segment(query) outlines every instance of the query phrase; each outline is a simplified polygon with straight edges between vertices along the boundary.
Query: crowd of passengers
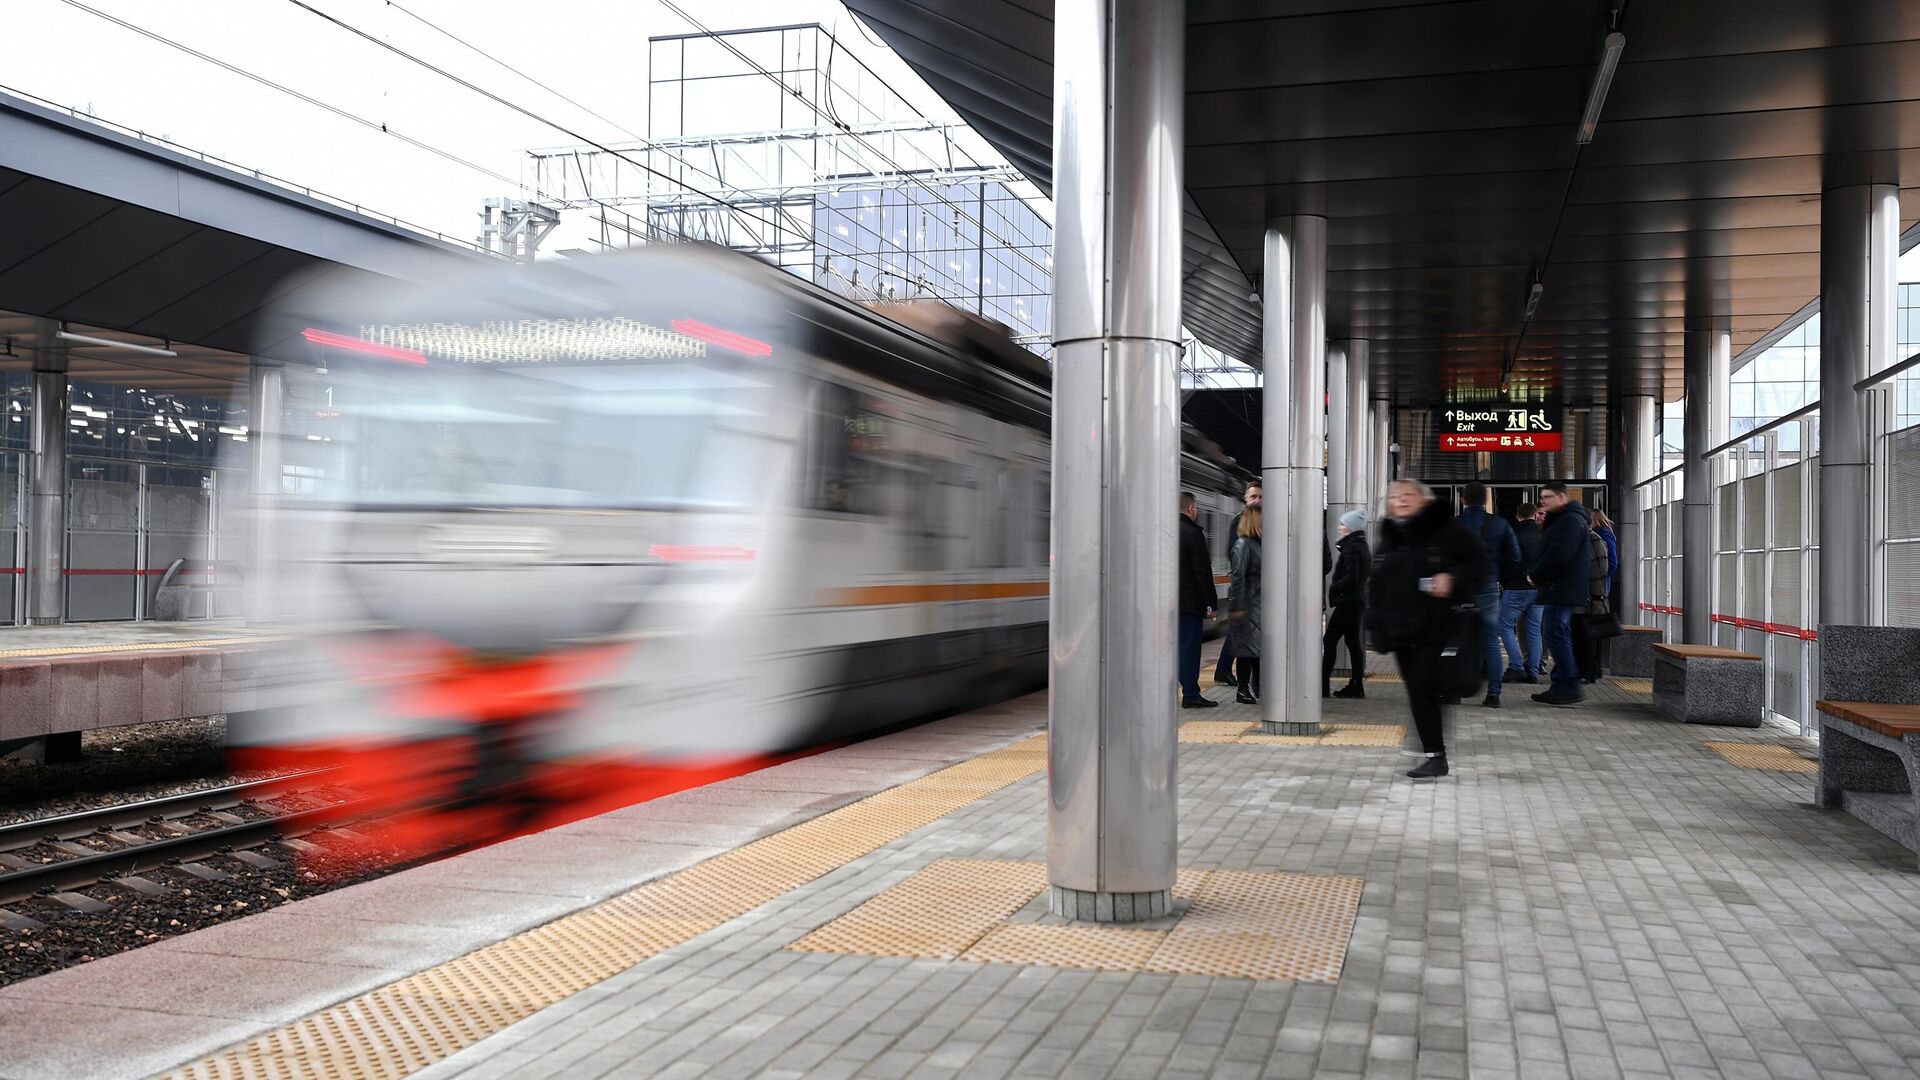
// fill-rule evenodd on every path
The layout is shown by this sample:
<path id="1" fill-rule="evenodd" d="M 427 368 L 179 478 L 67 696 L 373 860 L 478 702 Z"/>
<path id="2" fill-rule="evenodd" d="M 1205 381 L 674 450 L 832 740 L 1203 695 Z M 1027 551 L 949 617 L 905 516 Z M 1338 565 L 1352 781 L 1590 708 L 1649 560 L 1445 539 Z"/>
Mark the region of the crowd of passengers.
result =
<path id="1" fill-rule="evenodd" d="M 1453 515 L 1420 480 L 1394 481 L 1375 540 L 1370 541 L 1365 516 L 1356 510 L 1339 517 L 1336 543 L 1322 545 L 1326 593 L 1321 696 L 1364 699 L 1362 634 L 1370 650 L 1395 656 L 1425 759 L 1407 774 L 1414 779 L 1436 779 L 1449 773 L 1443 730 L 1444 706 L 1460 704 L 1462 688 L 1485 686 L 1482 707 L 1499 709 L 1504 685 L 1550 683 L 1531 699 L 1550 706 L 1572 706 L 1585 699 L 1584 686 L 1602 679 L 1607 640 L 1622 632 L 1609 600 L 1618 570 L 1618 540 L 1606 515 L 1583 505 L 1563 482 L 1545 485 L 1538 505 L 1523 502 L 1512 520 L 1491 513 L 1487 488 L 1478 482 L 1464 487 L 1461 511 Z M 1262 488 L 1257 479 L 1245 490 L 1243 510 L 1229 524 L 1231 576 L 1225 604 L 1220 602 L 1193 492 L 1180 495 L 1179 677 L 1183 708 L 1216 708 L 1199 684 L 1201 643 L 1206 620 L 1223 611 L 1227 624 L 1214 683 L 1235 688 L 1237 703 L 1257 704 L 1261 694 Z M 1331 688 L 1337 645 L 1346 643 L 1350 675 L 1340 689 Z"/>

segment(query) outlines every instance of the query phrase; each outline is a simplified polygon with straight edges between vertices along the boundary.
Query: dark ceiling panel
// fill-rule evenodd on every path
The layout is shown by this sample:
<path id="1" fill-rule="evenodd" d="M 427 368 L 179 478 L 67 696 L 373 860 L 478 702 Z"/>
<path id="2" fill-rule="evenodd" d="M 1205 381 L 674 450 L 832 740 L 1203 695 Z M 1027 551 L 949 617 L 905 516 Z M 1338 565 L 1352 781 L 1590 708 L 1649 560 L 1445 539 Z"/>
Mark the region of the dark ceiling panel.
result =
<path id="1" fill-rule="evenodd" d="M 123 272 L 196 231 L 199 227 L 180 219 L 119 203 L 115 208 L 62 236 L 57 244 L 49 246 L 0 272 L 0 294 L 8 308 L 43 315 L 56 315 L 58 306 L 102 281 Z"/>
<path id="2" fill-rule="evenodd" d="M 70 317 L 100 325 L 137 329 L 155 314 L 258 259 L 272 248 L 261 242 L 210 229 L 198 229 L 171 245 L 115 275 L 107 276 L 62 306 Z"/>

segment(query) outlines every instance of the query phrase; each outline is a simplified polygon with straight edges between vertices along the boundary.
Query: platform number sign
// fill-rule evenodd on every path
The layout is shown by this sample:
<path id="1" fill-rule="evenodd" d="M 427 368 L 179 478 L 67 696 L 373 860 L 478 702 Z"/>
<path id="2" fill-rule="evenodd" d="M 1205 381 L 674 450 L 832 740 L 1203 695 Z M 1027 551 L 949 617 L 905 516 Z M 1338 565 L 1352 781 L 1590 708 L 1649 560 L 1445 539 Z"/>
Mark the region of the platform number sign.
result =
<path id="1" fill-rule="evenodd" d="M 1439 450 L 1457 452 L 1553 452 L 1561 450 L 1560 410 L 1556 405 L 1536 403 L 1495 403 L 1444 407 L 1438 411 Z"/>

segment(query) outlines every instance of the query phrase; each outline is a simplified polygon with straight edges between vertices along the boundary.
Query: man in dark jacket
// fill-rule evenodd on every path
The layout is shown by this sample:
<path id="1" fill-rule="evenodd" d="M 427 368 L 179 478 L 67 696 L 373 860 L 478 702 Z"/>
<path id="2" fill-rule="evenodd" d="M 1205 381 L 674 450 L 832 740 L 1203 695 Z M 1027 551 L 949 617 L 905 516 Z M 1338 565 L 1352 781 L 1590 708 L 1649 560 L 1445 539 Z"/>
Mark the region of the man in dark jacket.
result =
<path id="1" fill-rule="evenodd" d="M 1408 693 L 1412 717 L 1429 759 L 1407 775 L 1416 779 L 1439 778 L 1449 773 L 1443 735 L 1443 650 L 1448 647 L 1455 603 L 1475 595 L 1487 573 L 1485 556 L 1476 537 L 1447 516 L 1446 507 L 1436 503 L 1431 489 L 1421 482 L 1402 479 L 1391 485 L 1388 501 L 1389 518 L 1381 530 L 1379 555 L 1370 581 L 1366 623 L 1374 649 L 1394 652 Z"/>
<path id="2" fill-rule="evenodd" d="M 1572 640 L 1571 621 L 1576 609 L 1586 606 L 1589 597 L 1590 531 L 1586 507 L 1570 498 L 1568 485 L 1555 482 L 1542 488 L 1541 505 L 1546 514 L 1540 549 L 1528 576 L 1539 592 L 1538 601 L 1542 606 L 1544 643 L 1553 660 L 1552 683 L 1547 691 L 1533 695 L 1533 700 L 1552 705 L 1571 705 L 1585 698 Z"/>
<path id="3" fill-rule="evenodd" d="M 1519 566 L 1520 550 L 1513 529 L 1505 520 L 1490 513 L 1487 507 L 1487 490 L 1482 483 L 1467 484 L 1463 493 L 1463 507 L 1457 519 L 1461 526 L 1475 535 L 1482 545 L 1490 570 L 1475 598 L 1482 634 L 1482 651 L 1486 667 L 1487 690 L 1483 705 L 1490 708 L 1500 707 L 1505 662 L 1501 655 L 1501 628 L 1502 582 L 1508 573 Z"/>
<path id="4" fill-rule="evenodd" d="M 1503 673 L 1503 682 L 1535 683 L 1541 668 L 1541 641 L 1539 609 L 1536 600 L 1537 592 L 1526 576 L 1538 557 L 1541 535 L 1539 524 L 1534 520 L 1536 508 L 1532 503 L 1522 503 L 1518 509 L 1513 528 L 1520 554 L 1519 561 L 1503 573 L 1501 607 L 1501 635 L 1507 666 Z"/>
<path id="5" fill-rule="evenodd" d="M 1364 653 L 1361 643 L 1362 620 L 1366 601 L 1366 583 L 1372 569 L 1372 558 L 1365 530 L 1365 517 L 1360 511 L 1349 511 L 1338 520 L 1341 530 L 1336 561 L 1328 593 L 1329 617 L 1323 640 L 1323 696 L 1329 695 L 1326 686 L 1332 677 L 1337 647 L 1342 640 L 1346 641 L 1351 669 L 1347 685 L 1330 696 L 1344 698 L 1364 698 Z"/>
<path id="6" fill-rule="evenodd" d="M 1215 684 L 1223 686 L 1235 686 L 1236 681 L 1233 675 L 1233 655 L 1229 638 L 1223 635 L 1221 648 L 1215 674 Z M 1259 508 L 1262 504 L 1262 485 L 1260 479 L 1253 479 L 1247 486 L 1243 499 L 1246 508 Z M 1226 534 L 1229 551 L 1237 535 L 1242 514 L 1236 513 L 1229 523 Z"/>
<path id="7" fill-rule="evenodd" d="M 1206 535 L 1197 522 L 1197 499 L 1192 491 L 1180 495 L 1179 544 L 1179 672 L 1183 708 L 1211 708 L 1218 704 L 1203 696 L 1199 684 L 1201 644 L 1205 619 L 1211 616 L 1218 603 Z"/>

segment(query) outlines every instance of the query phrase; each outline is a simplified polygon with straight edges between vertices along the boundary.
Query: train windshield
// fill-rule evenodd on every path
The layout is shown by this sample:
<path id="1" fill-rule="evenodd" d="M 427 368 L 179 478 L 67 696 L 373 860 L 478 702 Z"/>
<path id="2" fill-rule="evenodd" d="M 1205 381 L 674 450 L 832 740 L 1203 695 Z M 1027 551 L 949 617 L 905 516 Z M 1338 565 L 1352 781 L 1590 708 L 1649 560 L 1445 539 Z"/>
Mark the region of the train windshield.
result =
<path id="1" fill-rule="evenodd" d="M 773 388 L 763 369 L 691 358 L 684 361 L 598 364 L 453 364 L 419 367 L 375 361 L 339 367 L 313 377 L 314 408 L 294 411 L 315 421 L 302 446 L 313 496 L 365 506 L 550 507 L 612 509 L 728 509 L 752 507 L 767 441 L 762 434 Z"/>

